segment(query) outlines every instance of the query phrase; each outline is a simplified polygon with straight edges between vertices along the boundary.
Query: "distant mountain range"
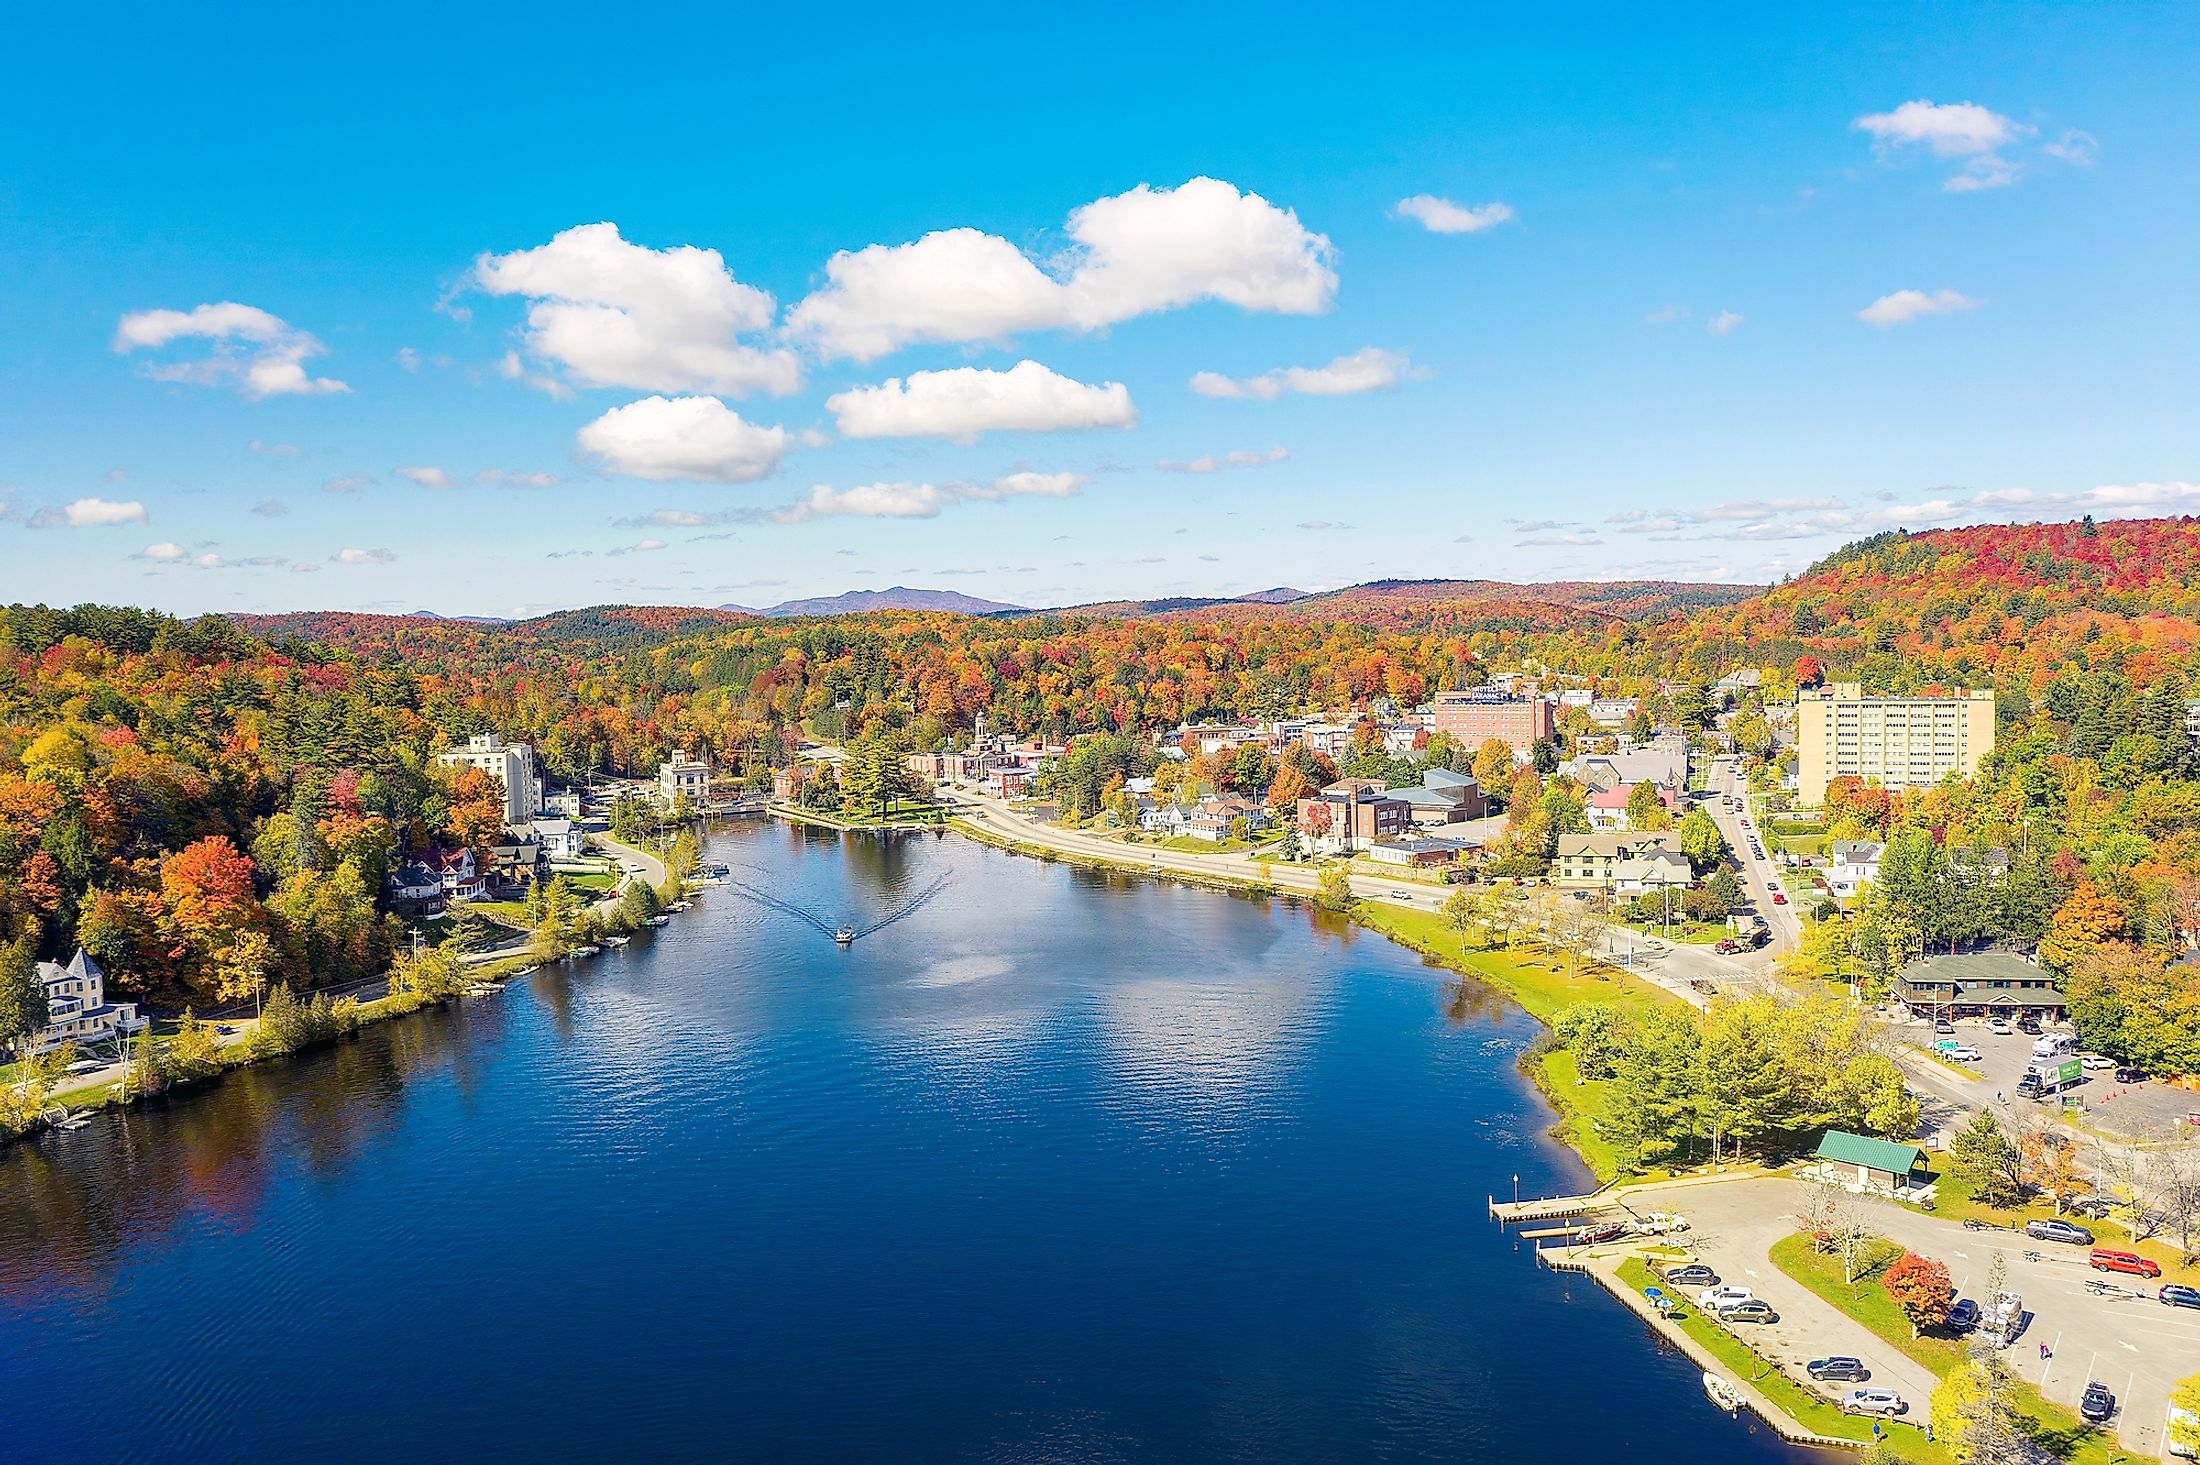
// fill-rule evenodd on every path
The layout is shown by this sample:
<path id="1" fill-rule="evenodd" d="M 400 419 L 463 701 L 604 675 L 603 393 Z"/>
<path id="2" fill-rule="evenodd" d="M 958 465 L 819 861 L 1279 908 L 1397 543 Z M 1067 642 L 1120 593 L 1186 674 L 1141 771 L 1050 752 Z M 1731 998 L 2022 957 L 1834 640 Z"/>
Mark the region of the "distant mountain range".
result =
<path id="1" fill-rule="evenodd" d="M 715 607 L 719 610 L 778 618 L 809 616 L 827 616 L 889 610 L 985 615 L 1025 611 L 1028 607 L 985 599 L 956 592 L 895 586 L 884 590 L 852 590 L 838 595 L 788 600 L 765 608 L 730 604 Z"/>

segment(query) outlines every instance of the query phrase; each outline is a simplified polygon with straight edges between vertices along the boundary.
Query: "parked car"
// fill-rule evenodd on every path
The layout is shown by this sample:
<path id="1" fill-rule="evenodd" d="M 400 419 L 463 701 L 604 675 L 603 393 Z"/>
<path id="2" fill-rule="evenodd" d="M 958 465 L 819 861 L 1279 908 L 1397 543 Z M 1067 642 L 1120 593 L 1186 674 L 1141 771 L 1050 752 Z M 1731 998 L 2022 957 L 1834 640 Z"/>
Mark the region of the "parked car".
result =
<path id="1" fill-rule="evenodd" d="M 1945 1036 L 1953 1036 L 1956 1030 L 1953 1023 L 1945 1019 L 1935 1020 L 1933 1030 L 1936 1035 Z"/>
<path id="2" fill-rule="evenodd" d="M 1750 1322 L 1769 1325 L 1779 1323 L 1779 1314 L 1767 1303 L 1761 1300 L 1751 1299 L 1718 1310 L 1716 1315 L 1722 1323 Z"/>
<path id="3" fill-rule="evenodd" d="M 1822 1381 L 1842 1381 L 1863 1382 L 1869 1380 L 1870 1372 L 1858 1358 L 1847 1356 L 1831 1356 L 1810 1361 L 1805 1369 L 1812 1378 Z"/>
<path id="4" fill-rule="evenodd" d="M 1888 1415 L 1899 1415 L 1907 1412 L 1908 1403 L 1892 1389 L 1854 1389 L 1842 1397 L 1841 1406 L 1846 1412 Z"/>
<path id="5" fill-rule="evenodd" d="M 2087 1228 L 2057 1218 L 2039 1218 L 2025 1223 L 2024 1232 L 2031 1239 L 2077 1245 L 2093 1245 L 2095 1235 Z"/>
<path id="6" fill-rule="evenodd" d="M 2139 1084 L 2145 1082 L 2147 1077 L 2143 1070 L 2129 1066 L 2119 1066 L 2114 1070 L 2113 1079 L 2118 1084 Z"/>
<path id="7" fill-rule="evenodd" d="M 2037 1018 L 2028 1015 L 2020 1018 L 2017 1025 L 2020 1032 L 2036 1036 L 2041 1033 L 2041 1024 Z"/>
<path id="8" fill-rule="evenodd" d="M 1977 1328 L 1981 1318 L 1981 1309 L 1975 1301 L 1963 1297 L 1953 1304 L 1943 1321 L 1943 1326 L 1949 1331 L 1955 1333 L 1965 1333 Z"/>
<path id="9" fill-rule="evenodd" d="M 2089 1264 L 2095 1271 L 2111 1271 L 2129 1274 L 2151 1279 L 2161 1276 L 2161 1267 L 2155 1262 L 2134 1252 L 2105 1247 L 2095 1247 L 2089 1255 Z"/>
<path id="10" fill-rule="evenodd" d="M 2200 1288 L 2181 1284 L 2167 1284 L 2158 1290 L 2157 1299 L 2164 1305 L 2187 1308 L 2200 1309 Z"/>
<path id="11" fill-rule="evenodd" d="M 2094 1054 L 2089 1054 L 2081 1056 L 2081 1065 L 2084 1070 L 2091 1071 L 2100 1071 L 2113 1069 L 2115 1065 L 2113 1060 L 2103 1056 Z"/>
<path id="12" fill-rule="evenodd" d="M 1989 1024 L 1989 1032 L 1998 1036 L 2009 1036 L 2014 1034 L 2014 1027 L 2005 1019 L 1995 1018 Z"/>
<path id="13" fill-rule="evenodd" d="M 1721 1279 L 1711 1267 L 1700 1263 L 1692 1263 L 1671 1269 L 1663 1275 L 1668 1284 L 1679 1287 L 1692 1286 L 1702 1288 L 1715 1287 Z"/>
<path id="14" fill-rule="evenodd" d="M 1968 1044 L 1961 1044 L 1945 1050 L 1945 1057 L 1960 1062 L 1981 1062 L 1983 1056 L 1980 1050 Z"/>
<path id="15" fill-rule="evenodd" d="M 1699 1294 L 1697 1300 L 1699 1307 L 1706 1311 L 1716 1312 L 1727 1306 L 1736 1305 L 1754 1298 L 1754 1292 L 1746 1287 L 1731 1285 L 1709 1287 Z"/>
<path id="16" fill-rule="evenodd" d="M 2099 1381 L 2089 1381 L 2085 1387 L 2079 1405 L 2080 1416 L 2089 1423 L 2100 1424 L 2107 1422 L 2115 1412 L 2115 1397 Z"/>

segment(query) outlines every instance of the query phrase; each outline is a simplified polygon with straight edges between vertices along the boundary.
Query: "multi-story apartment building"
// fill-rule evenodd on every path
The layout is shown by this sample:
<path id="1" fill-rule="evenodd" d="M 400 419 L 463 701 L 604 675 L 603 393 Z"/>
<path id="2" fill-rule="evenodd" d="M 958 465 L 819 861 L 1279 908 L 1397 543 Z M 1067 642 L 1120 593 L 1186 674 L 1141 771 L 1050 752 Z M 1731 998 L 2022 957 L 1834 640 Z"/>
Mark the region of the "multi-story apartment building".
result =
<path id="1" fill-rule="evenodd" d="M 1555 707 L 1541 698 L 1519 698 L 1483 690 L 1438 693 L 1433 700 L 1434 731 L 1450 734 L 1454 742 L 1471 750 L 1492 739 L 1507 743 L 1518 755 L 1527 755 L 1537 741 L 1553 737 L 1555 729 Z"/>
<path id="2" fill-rule="evenodd" d="M 505 792 L 504 822 L 508 825 L 529 822 L 541 806 L 542 788 L 535 768 L 531 748 L 523 744 L 506 744 L 495 733 L 471 736 L 463 748 L 455 748 L 438 755 L 437 762 L 444 767 L 474 767 L 488 773 L 500 780 Z"/>
<path id="3" fill-rule="evenodd" d="M 1797 799 L 1806 807 L 1822 803 L 1827 784 L 1836 777 L 1854 776 L 1893 790 L 1929 786 L 1952 774 L 1970 776 L 1995 743 L 1995 707 L 1990 690 L 1935 698 L 1866 697 L 1857 683 L 1836 683 L 1799 693 L 1796 701 Z"/>
<path id="4" fill-rule="evenodd" d="M 669 809 L 679 796 L 685 794 L 693 808 L 699 809 L 708 802 L 711 767 L 707 758 L 695 760 L 684 750 L 658 765 L 657 796 L 659 803 Z"/>

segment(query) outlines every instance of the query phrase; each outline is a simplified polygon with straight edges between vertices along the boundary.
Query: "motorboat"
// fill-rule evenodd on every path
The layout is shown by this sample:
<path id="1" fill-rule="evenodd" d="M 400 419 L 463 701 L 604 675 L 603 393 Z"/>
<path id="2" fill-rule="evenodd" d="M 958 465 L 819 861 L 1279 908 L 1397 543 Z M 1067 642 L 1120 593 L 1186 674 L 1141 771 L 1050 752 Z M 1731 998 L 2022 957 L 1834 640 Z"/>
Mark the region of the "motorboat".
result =
<path id="1" fill-rule="evenodd" d="M 649 918 L 647 924 L 654 928 L 661 928 L 670 924 L 670 916 L 660 914 Z"/>
<path id="2" fill-rule="evenodd" d="M 851 945 L 857 934 L 854 926 L 845 924 L 836 928 L 834 932 L 834 938 L 837 944 L 844 947 Z"/>
<path id="3" fill-rule="evenodd" d="M 630 943 L 631 937 L 623 934 L 615 934 L 604 937 L 604 944 L 613 947 L 623 947 Z"/>
<path id="4" fill-rule="evenodd" d="M 576 958 L 591 958 L 601 953 L 602 947 L 592 944 L 585 944 L 572 949 L 570 955 Z"/>
<path id="5" fill-rule="evenodd" d="M 1713 1403 L 1731 1414 L 1739 1409 L 1742 1401 L 1738 1392 L 1732 1384 L 1718 1375 L 1705 1371 L 1702 1377 L 1704 1390 Z"/>

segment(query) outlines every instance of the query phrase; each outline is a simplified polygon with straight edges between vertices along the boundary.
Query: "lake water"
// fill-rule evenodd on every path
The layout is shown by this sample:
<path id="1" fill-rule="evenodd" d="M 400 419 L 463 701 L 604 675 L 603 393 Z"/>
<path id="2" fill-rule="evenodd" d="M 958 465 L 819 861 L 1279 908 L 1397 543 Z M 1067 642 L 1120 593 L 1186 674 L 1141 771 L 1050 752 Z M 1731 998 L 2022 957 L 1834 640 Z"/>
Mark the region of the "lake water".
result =
<path id="1" fill-rule="evenodd" d="M 1713 1413 L 1691 1368 L 1591 1283 L 1541 1272 L 1485 1217 L 1486 1196 L 1577 1187 L 1579 1165 L 1541 1136 L 1550 1114 L 1513 1069 L 1533 1023 L 1478 988 L 1464 991 L 1405 951 L 1305 909 L 1023 860 L 932 834 L 881 839 L 754 824 L 718 831 L 709 857 L 830 921 L 872 918 L 947 875 L 936 899 L 844 952 L 808 925 L 721 887 L 632 947 L 514 984 L 504 996 L 373 1028 L 339 1048 L 236 1074 L 212 1092 L 0 1153 L 0 1457 L 33 1461 L 450 1459 L 1187 1460 L 1743 1461 L 1800 1459 L 1757 1426 Z"/>

